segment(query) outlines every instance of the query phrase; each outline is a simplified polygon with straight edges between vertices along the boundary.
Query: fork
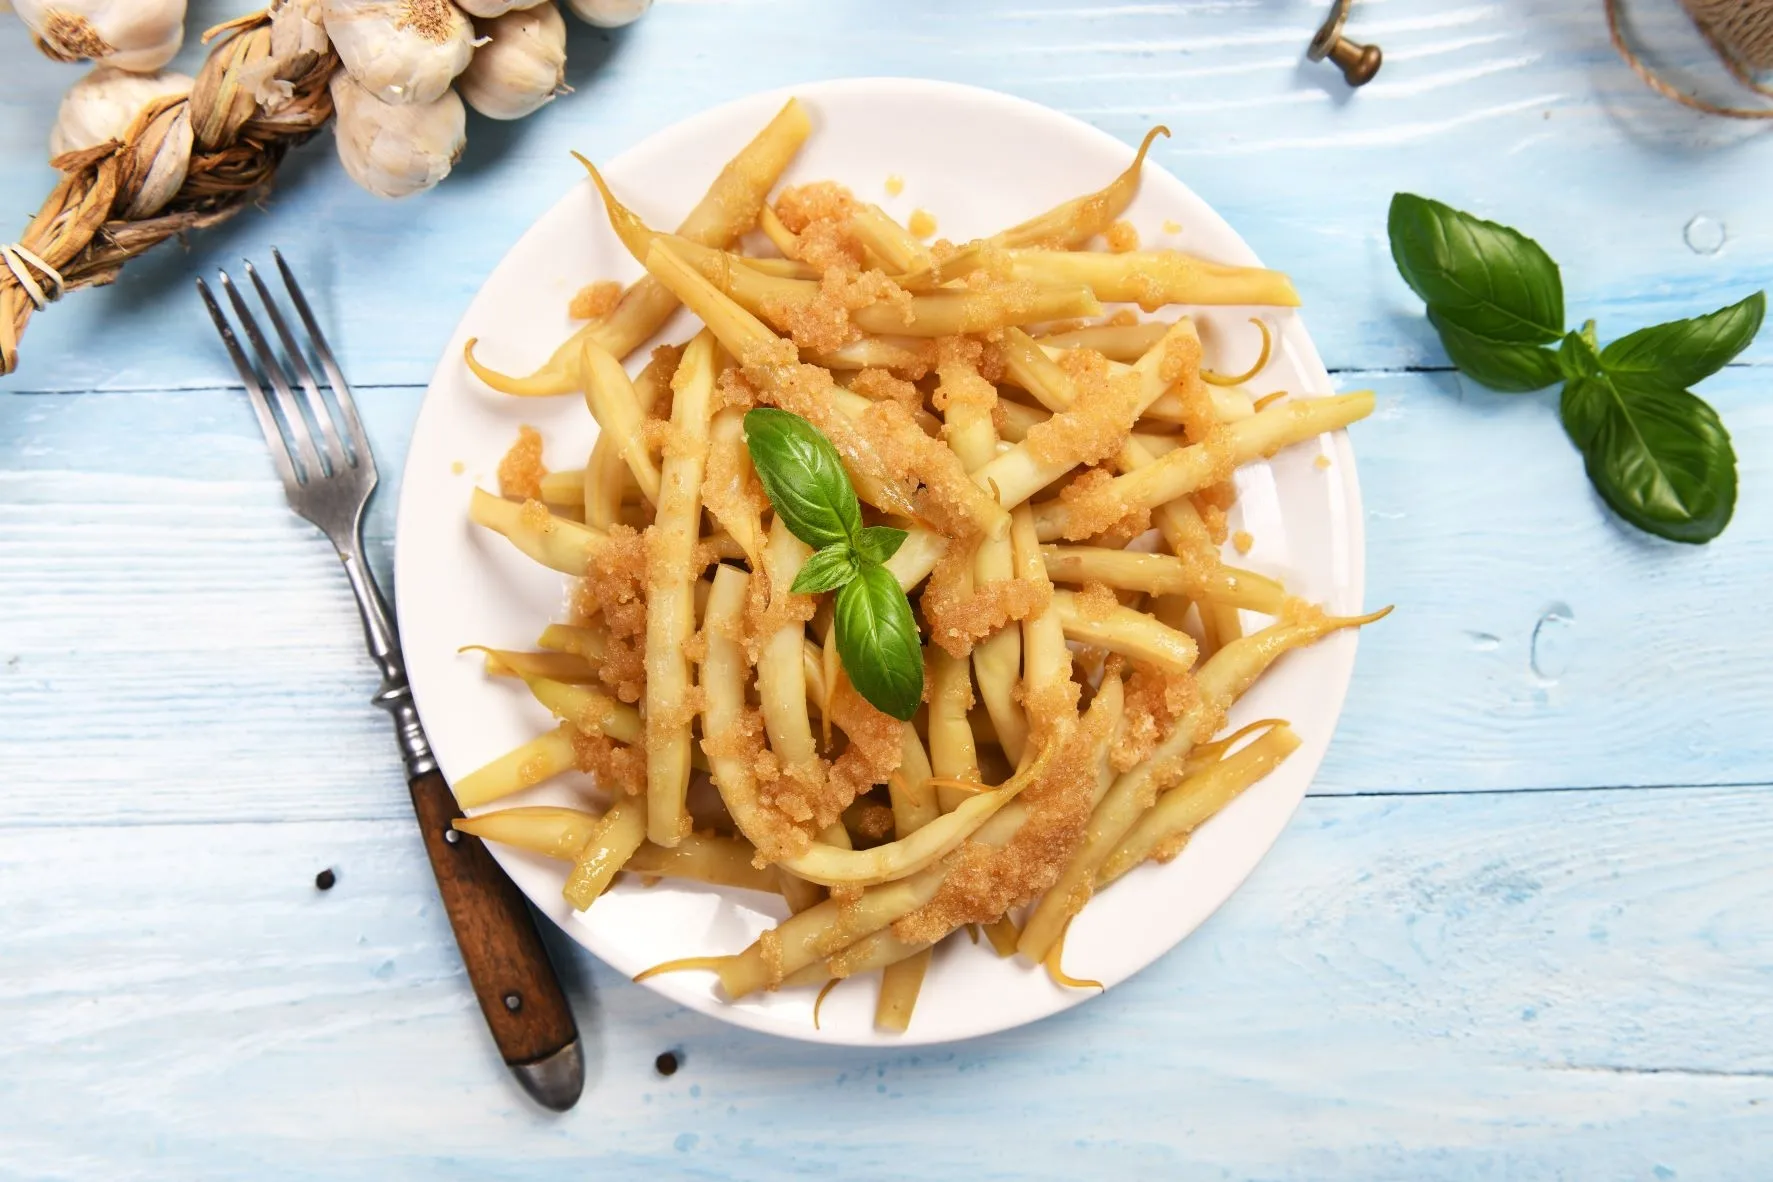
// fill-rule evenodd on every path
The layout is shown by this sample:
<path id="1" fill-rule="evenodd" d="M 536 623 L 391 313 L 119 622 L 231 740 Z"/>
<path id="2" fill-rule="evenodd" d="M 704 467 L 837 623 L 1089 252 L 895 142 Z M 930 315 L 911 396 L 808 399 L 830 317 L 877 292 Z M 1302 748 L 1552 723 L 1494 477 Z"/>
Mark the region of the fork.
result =
<path id="1" fill-rule="evenodd" d="M 412 799 L 428 853 L 470 980 L 502 1057 L 534 1100 L 559 1112 L 574 1106 L 582 1091 L 585 1069 L 576 1024 L 524 898 L 479 841 L 464 841 L 452 825 L 462 816 L 432 754 L 411 695 L 395 626 L 363 553 L 362 517 L 378 481 L 374 458 L 350 390 L 293 273 L 279 252 L 271 252 L 306 336 L 306 349 L 250 260 L 243 267 L 283 348 L 281 360 L 236 285 L 224 270 L 218 281 L 257 359 L 256 369 L 207 283 L 200 277 L 195 284 L 245 387 L 292 509 L 327 535 L 341 560 L 358 606 L 369 651 L 383 677 L 373 702 L 393 717 Z M 310 351 L 327 378 L 333 405 L 324 395 L 307 360 Z"/>

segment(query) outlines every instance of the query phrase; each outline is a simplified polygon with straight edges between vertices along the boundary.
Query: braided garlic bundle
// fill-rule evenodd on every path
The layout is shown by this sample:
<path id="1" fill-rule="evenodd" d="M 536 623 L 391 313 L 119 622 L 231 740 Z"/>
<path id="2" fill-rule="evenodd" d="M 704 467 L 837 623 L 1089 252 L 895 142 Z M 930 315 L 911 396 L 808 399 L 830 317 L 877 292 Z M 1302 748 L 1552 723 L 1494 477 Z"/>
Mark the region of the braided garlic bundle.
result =
<path id="1" fill-rule="evenodd" d="M 263 197 L 285 155 L 338 117 L 338 149 L 347 172 L 368 190 L 391 198 L 423 190 L 447 175 L 465 144 L 465 109 L 455 81 L 490 118 L 521 118 L 564 90 L 564 28 L 553 0 L 270 0 L 264 9 L 222 23 L 204 36 L 211 48 L 195 79 L 162 70 L 183 45 L 186 0 L 0 0 L 0 13 L 16 11 L 47 56 L 64 61 L 91 60 L 96 66 L 67 95 L 50 138 L 50 156 L 61 177 L 16 242 L 0 242 L 0 377 L 16 369 L 20 341 L 32 317 L 69 290 L 111 282 L 127 262 L 162 242 L 226 220 Z M 611 28 L 639 17 L 651 0 L 569 0 L 574 12 L 592 24 Z"/>

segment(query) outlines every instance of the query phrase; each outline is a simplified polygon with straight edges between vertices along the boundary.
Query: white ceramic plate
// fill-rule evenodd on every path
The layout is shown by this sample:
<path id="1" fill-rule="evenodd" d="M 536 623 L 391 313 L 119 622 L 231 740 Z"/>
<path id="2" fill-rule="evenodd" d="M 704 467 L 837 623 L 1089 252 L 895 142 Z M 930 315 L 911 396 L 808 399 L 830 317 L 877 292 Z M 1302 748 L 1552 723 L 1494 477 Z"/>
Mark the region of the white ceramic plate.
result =
<path id="1" fill-rule="evenodd" d="M 551 467 L 581 466 L 596 430 L 580 399 L 514 400 L 480 387 L 460 362 L 463 341 L 478 336 L 487 363 L 515 372 L 538 365 L 574 327 L 565 316 L 570 295 L 592 278 L 633 278 L 641 272 L 610 233 L 589 182 L 576 186 L 523 236 L 484 284 L 443 355 L 417 421 L 399 504 L 396 566 L 399 619 L 415 697 L 444 773 L 453 781 L 551 725 L 518 683 L 493 683 L 460 645 L 529 648 L 547 620 L 562 618 L 566 582 L 466 520 L 470 488 L 495 485 L 497 462 L 522 423 L 542 430 Z M 1132 148 L 1068 116 L 995 92 L 923 80 L 873 79 L 813 84 L 794 90 L 814 115 L 815 131 L 788 175 L 790 181 L 836 178 L 905 220 L 915 207 L 935 212 L 943 235 L 958 241 L 997 230 L 1107 181 L 1127 166 Z M 1114 986 L 1170 949 L 1224 902 L 1276 840 L 1322 760 L 1350 678 L 1356 637 L 1346 633 L 1282 661 L 1234 711 L 1233 722 L 1276 716 L 1290 719 L 1304 741 L 1299 753 L 1209 824 L 1174 863 L 1136 870 L 1088 905 L 1066 941 L 1067 971 Z M 885 1037 L 871 1028 L 875 978 L 849 983 L 830 994 L 815 1031 L 810 988 L 726 1002 L 708 973 L 667 974 L 646 983 L 669 998 L 733 1023 L 790 1037 L 831 1043 L 905 1045 L 953 1040 L 1015 1027 L 1096 996 L 1055 987 L 1044 972 L 961 939 L 939 948 L 907 1035 Z M 1282 577 L 1293 591 L 1347 613 L 1361 606 L 1363 520 L 1347 438 L 1336 434 L 1240 471 L 1237 525 L 1256 539 L 1243 564 Z M 630 975 L 672 957 L 738 951 L 785 913 L 775 897 L 689 885 L 621 883 L 586 913 L 574 914 L 560 897 L 565 865 L 494 845 L 499 860 L 541 911 L 617 970 Z M 676 224 L 727 159 L 786 101 L 783 92 L 750 97 L 681 122 L 608 163 L 605 175 L 629 204 L 655 225 Z M 1147 245 L 1173 246 L 1229 263 L 1257 264 L 1256 256 L 1223 219 L 1182 183 L 1150 164 L 1129 216 Z M 1296 314 L 1268 312 L 1280 331 L 1273 363 L 1255 384 L 1257 391 L 1329 392 L 1331 382 Z M 1211 363 L 1234 372 L 1248 364 L 1256 345 L 1246 309 L 1197 312 Z M 573 803 L 586 783 L 567 777 L 500 804 Z M 663 336 L 686 340 L 691 321 L 682 313 Z M 904 177 L 903 195 L 888 197 L 884 182 L 894 174 Z"/>

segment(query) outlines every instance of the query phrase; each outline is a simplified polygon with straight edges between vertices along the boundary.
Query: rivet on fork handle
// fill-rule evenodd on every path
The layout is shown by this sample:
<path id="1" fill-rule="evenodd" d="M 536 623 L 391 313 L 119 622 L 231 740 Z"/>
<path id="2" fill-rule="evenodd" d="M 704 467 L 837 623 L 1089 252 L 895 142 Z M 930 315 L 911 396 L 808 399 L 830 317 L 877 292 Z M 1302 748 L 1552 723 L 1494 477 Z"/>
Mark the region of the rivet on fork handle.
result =
<path id="1" fill-rule="evenodd" d="M 1381 67 L 1383 59 L 1382 51 L 1375 45 L 1363 45 L 1341 36 L 1352 0 L 1337 0 L 1329 16 L 1314 37 L 1307 51 L 1308 58 L 1313 61 L 1320 61 L 1327 57 L 1340 68 L 1347 83 L 1352 87 L 1362 86 L 1373 78 Z"/>

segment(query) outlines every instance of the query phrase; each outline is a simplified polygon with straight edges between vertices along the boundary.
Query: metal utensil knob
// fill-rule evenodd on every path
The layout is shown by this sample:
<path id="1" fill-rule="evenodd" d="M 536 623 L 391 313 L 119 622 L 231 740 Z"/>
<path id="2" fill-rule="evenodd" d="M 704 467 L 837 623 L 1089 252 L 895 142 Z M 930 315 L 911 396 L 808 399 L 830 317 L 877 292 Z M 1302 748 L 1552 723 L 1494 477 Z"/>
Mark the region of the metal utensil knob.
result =
<path id="1" fill-rule="evenodd" d="M 1381 49 L 1375 45 L 1363 45 L 1341 36 L 1352 0 L 1337 0 L 1330 14 L 1314 37 L 1308 48 L 1307 55 L 1310 60 L 1319 61 L 1328 58 L 1340 68 L 1347 83 L 1352 87 L 1359 87 L 1372 79 L 1381 67 L 1383 58 Z"/>

